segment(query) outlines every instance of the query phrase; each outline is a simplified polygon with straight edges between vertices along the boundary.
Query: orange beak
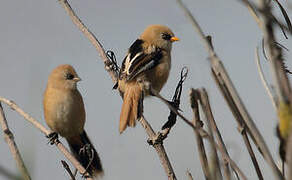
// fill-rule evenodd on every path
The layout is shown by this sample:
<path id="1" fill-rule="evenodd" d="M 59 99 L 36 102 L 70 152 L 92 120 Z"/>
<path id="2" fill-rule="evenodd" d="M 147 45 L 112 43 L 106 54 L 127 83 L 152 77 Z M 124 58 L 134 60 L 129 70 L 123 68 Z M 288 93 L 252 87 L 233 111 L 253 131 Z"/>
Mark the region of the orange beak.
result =
<path id="1" fill-rule="evenodd" d="M 170 41 L 173 42 L 181 40 L 177 37 L 171 37 Z"/>

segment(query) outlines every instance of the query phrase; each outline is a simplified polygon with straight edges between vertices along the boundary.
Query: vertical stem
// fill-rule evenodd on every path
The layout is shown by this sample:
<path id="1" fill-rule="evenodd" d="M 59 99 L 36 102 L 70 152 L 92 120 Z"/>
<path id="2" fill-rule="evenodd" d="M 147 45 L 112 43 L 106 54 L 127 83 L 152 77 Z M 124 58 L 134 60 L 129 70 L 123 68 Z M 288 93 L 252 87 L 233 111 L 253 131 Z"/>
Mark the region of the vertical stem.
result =
<path id="1" fill-rule="evenodd" d="M 156 143 L 158 144 L 154 144 L 153 146 L 155 149 L 158 155 L 162 165 L 169 180 L 176 180 L 176 177 L 174 171 L 167 155 L 164 147 L 162 143 Z M 142 116 L 139 121 L 145 130 L 149 138 L 152 138 L 156 136 L 156 134 L 149 123 L 148 123 L 146 119 Z"/>
<path id="2" fill-rule="evenodd" d="M 200 161 L 204 175 L 206 180 L 211 180 L 210 171 L 206 154 L 204 143 L 202 137 L 198 131 L 194 130 L 195 135 L 199 154 Z M 193 121 L 194 126 L 202 128 L 203 127 L 203 123 L 200 119 L 198 103 L 198 100 L 199 96 L 197 91 L 193 89 L 191 89 L 190 94 L 190 103 L 192 108 L 193 114 Z"/>

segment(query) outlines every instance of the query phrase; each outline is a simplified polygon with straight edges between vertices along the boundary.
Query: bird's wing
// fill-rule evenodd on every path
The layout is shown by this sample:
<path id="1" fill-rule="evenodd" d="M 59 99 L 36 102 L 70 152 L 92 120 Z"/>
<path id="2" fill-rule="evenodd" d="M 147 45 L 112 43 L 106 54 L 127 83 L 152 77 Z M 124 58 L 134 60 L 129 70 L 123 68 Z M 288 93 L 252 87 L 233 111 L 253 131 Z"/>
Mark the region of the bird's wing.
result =
<path id="1" fill-rule="evenodd" d="M 142 47 L 143 41 L 138 39 L 133 44 L 130 48 L 128 53 L 123 62 L 121 71 L 124 76 L 125 76 L 127 81 L 129 81 L 133 79 L 138 75 L 143 72 L 147 71 L 153 68 L 157 65 L 158 65 L 163 56 L 162 51 L 158 48 L 153 51 L 154 52 L 148 53 L 143 52 L 143 48 Z"/>

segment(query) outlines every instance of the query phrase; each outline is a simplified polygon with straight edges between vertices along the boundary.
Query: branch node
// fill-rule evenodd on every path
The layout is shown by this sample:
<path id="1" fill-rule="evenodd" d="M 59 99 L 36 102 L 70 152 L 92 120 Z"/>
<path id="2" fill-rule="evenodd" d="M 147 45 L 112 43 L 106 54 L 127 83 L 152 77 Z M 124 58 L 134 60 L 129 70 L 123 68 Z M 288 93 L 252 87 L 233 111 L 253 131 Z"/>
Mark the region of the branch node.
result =
<path id="1" fill-rule="evenodd" d="M 6 129 L 3 131 L 9 138 L 14 139 L 13 133 L 8 129 Z"/>

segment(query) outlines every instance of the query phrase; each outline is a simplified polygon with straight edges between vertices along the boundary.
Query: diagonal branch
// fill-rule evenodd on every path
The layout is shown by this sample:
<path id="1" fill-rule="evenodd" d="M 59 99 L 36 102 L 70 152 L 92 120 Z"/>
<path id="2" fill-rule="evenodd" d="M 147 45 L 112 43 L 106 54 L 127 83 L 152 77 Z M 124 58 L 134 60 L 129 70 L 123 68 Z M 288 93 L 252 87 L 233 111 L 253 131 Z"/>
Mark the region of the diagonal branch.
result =
<path id="1" fill-rule="evenodd" d="M 2 106 L 1 101 L 0 103 L 0 122 L 2 129 L 4 133 L 4 137 L 7 143 L 14 158 L 16 162 L 18 168 L 24 180 L 30 180 L 31 178 L 27 169 L 24 163 L 20 153 L 16 144 L 14 140 L 14 136 L 12 132 L 10 131 Z"/>
<path id="2" fill-rule="evenodd" d="M 25 112 L 17 105 L 14 102 L 4 98 L 0 96 L 0 102 L 2 102 L 6 104 L 22 116 L 33 125 L 43 133 L 47 136 L 48 136 L 53 132 L 47 129 L 36 120 L 30 116 L 30 115 Z M 57 147 L 64 155 L 74 166 L 81 174 L 85 175 L 85 177 L 89 177 L 86 179 L 91 180 L 93 180 L 85 169 L 79 162 L 68 150 L 57 138 L 56 140 L 55 138 L 54 143 Z"/>
<path id="3" fill-rule="evenodd" d="M 114 83 L 114 85 L 117 81 L 118 74 L 117 73 L 115 70 L 114 65 L 107 56 L 103 47 L 101 44 L 92 32 L 86 27 L 75 13 L 71 7 L 67 0 L 59 0 L 60 3 L 68 14 L 71 19 L 73 22 L 79 29 L 89 40 L 96 49 L 98 52 L 105 65 L 105 68 L 106 70 L 109 74 L 111 78 Z"/>

